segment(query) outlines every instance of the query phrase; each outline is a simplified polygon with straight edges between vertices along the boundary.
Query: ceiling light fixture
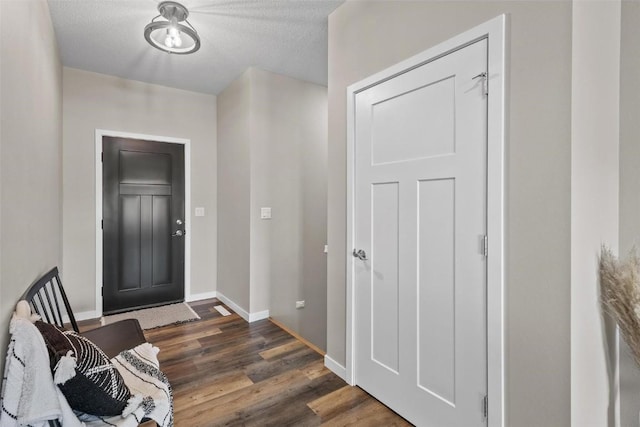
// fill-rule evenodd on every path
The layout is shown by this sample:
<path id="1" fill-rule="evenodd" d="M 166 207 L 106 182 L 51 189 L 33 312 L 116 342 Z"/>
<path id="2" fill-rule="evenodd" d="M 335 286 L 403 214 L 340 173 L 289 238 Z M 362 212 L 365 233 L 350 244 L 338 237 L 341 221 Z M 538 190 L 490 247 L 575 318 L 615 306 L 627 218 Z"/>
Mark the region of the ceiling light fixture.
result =
<path id="1" fill-rule="evenodd" d="M 158 10 L 160 14 L 154 18 L 145 28 L 144 33 L 145 38 L 149 44 L 158 49 L 169 53 L 182 54 L 188 54 L 196 52 L 200 47 L 200 39 L 195 29 L 187 20 L 189 13 L 185 6 L 173 1 L 165 1 L 158 4 Z M 161 17 L 165 20 L 155 20 Z M 182 22 L 188 24 L 183 26 Z"/>

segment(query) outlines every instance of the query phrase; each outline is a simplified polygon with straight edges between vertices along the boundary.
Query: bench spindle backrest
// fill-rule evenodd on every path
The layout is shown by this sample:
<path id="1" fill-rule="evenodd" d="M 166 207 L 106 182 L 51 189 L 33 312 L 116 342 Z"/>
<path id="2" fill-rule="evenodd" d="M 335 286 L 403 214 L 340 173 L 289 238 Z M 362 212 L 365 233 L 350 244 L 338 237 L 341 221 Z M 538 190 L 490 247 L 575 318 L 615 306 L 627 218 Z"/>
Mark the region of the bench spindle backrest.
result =
<path id="1" fill-rule="evenodd" d="M 37 314 L 46 322 L 64 328 L 65 323 L 70 323 L 74 331 L 79 332 L 78 326 L 70 306 L 59 276 L 58 268 L 55 267 L 31 285 L 23 295 L 22 299 L 27 301 L 30 305 L 33 312 Z"/>

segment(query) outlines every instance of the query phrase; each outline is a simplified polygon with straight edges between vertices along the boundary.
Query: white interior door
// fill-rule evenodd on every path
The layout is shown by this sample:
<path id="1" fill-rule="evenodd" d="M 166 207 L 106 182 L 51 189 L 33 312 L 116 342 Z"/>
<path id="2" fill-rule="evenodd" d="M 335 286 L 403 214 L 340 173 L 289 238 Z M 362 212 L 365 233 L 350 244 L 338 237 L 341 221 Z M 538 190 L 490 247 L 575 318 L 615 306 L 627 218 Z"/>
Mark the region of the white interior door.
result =
<path id="1" fill-rule="evenodd" d="M 355 380 L 357 384 L 416 425 L 444 427 L 452 426 L 467 427 L 486 425 L 483 401 L 487 391 L 486 313 L 486 262 L 484 248 L 487 219 L 487 101 L 482 74 L 487 72 L 487 41 L 482 40 L 355 94 L 355 225 L 355 247 L 365 252 L 353 258 L 355 279 Z"/>

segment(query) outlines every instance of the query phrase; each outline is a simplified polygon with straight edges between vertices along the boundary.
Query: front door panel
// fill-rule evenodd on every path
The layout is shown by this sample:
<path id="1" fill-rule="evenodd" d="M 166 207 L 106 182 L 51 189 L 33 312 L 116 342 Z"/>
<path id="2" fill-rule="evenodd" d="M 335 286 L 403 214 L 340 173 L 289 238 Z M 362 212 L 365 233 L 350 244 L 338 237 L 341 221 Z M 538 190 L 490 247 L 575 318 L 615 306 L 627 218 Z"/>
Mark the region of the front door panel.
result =
<path id="1" fill-rule="evenodd" d="M 184 300 L 184 145 L 111 137 L 103 137 L 103 312 L 108 313 Z M 178 230 L 182 232 L 182 236 L 175 235 Z"/>

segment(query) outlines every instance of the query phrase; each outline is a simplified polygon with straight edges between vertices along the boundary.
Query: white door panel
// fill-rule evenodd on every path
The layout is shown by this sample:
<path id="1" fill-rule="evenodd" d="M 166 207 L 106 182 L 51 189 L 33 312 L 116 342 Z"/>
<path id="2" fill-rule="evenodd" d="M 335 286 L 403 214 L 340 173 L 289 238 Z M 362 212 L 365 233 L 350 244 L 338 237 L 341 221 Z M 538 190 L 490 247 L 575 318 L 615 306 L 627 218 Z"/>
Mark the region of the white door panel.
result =
<path id="1" fill-rule="evenodd" d="M 398 330 L 399 326 L 399 303 L 398 298 L 399 292 L 398 261 L 398 182 L 376 184 L 372 186 L 372 203 L 371 216 L 372 224 L 371 259 L 376 261 L 371 264 L 374 272 L 371 276 L 371 299 L 372 313 L 376 313 L 371 319 L 371 327 L 376 333 L 372 335 L 371 350 L 372 360 L 397 374 L 399 362 Z"/>
<path id="2" fill-rule="evenodd" d="M 417 328 L 418 350 L 417 358 L 418 368 L 418 386 L 452 405 L 455 400 L 455 232 L 454 216 L 455 212 L 455 179 L 421 180 L 418 185 L 418 251 Z"/>
<path id="3" fill-rule="evenodd" d="M 451 95 L 454 91 L 454 78 L 448 78 L 441 81 L 433 83 L 406 93 L 377 101 L 372 106 L 372 164 L 409 160 L 430 157 L 445 154 L 453 153 L 455 149 L 454 144 L 455 140 L 453 132 L 454 108 L 454 99 Z M 426 134 L 433 136 L 429 144 L 419 137 Z M 429 101 L 433 99 L 440 99 L 440 105 Z M 396 145 L 395 141 L 404 141 Z"/>
<path id="4" fill-rule="evenodd" d="M 360 92 L 355 95 L 355 245 L 366 252 L 367 260 L 354 259 L 355 285 L 355 382 L 416 425 L 444 427 L 453 426 L 468 427 L 485 425 L 481 403 L 486 391 L 486 266 L 480 243 L 486 231 L 486 97 L 481 79 L 473 78 L 487 69 L 487 40 L 481 40 L 469 46 Z"/>

